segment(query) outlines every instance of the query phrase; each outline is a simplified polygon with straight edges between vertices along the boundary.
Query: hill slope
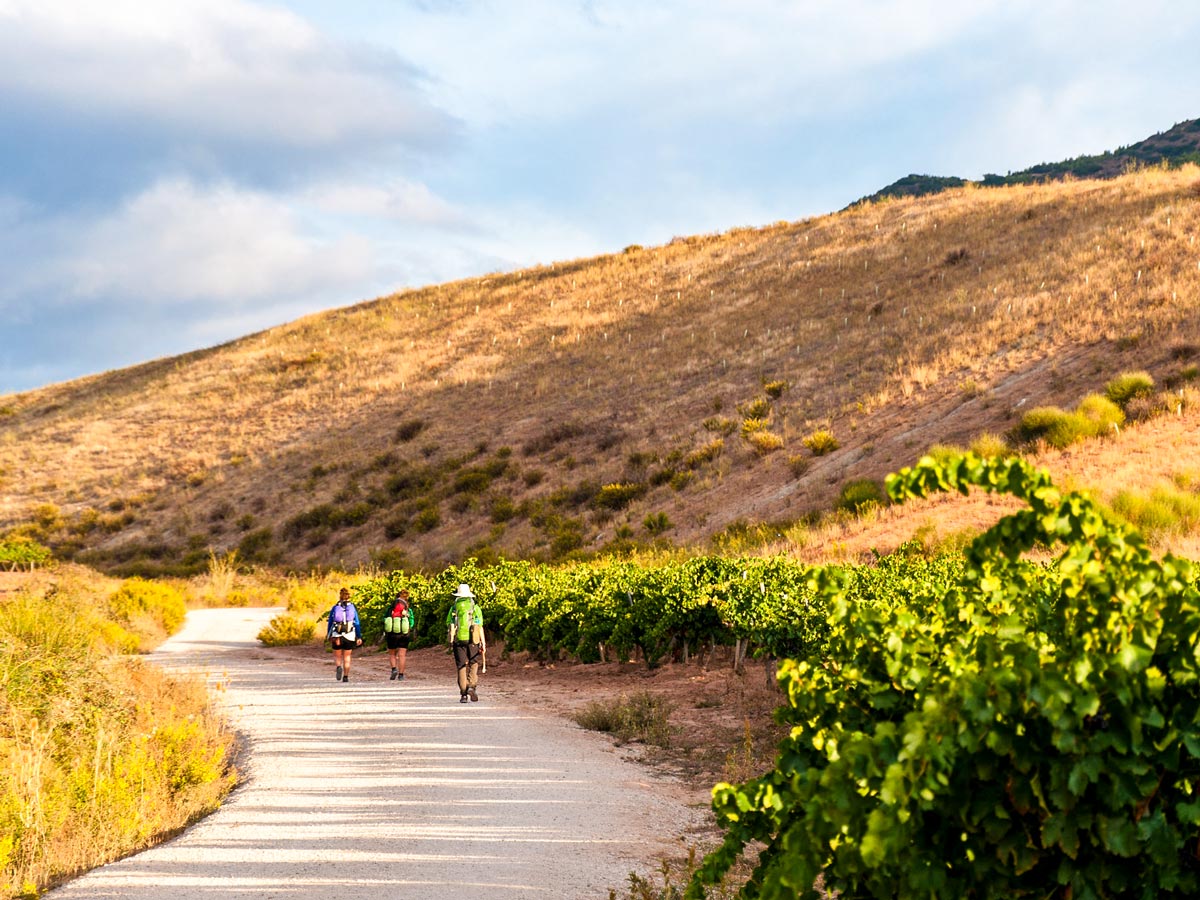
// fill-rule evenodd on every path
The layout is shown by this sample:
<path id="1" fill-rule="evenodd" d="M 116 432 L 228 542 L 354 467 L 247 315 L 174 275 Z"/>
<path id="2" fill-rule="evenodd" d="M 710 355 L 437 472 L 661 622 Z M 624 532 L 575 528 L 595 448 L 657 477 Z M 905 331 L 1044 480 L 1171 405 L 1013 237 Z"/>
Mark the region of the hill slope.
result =
<path id="1" fill-rule="evenodd" d="M 243 559 L 300 566 L 384 561 L 434 565 L 470 554 L 555 556 L 664 532 L 673 542 L 700 542 L 735 522 L 794 519 L 828 506 L 849 478 L 876 478 L 913 460 L 932 444 L 1010 428 L 1023 409 L 1047 403 L 1071 404 L 1128 368 L 1178 380 L 1198 361 L 1200 286 L 1200 170 L 1140 171 L 1112 180 L 949 190 L 931 197 L 866 204 L 818 219 L 678 240 L 663 246 L 414 290 L 311 317 L 211 349 L 0 399 L 0 524 L 30 522 L 63 553 L 124 570 L 202 565 L 210 552 L 239 548 Z M 833 432 L 840 449 L 815 457 L 803 440 L 820 429 Z M 739 435 L 747 417 L 781 440 L 758 438 L 759 450 Z"/>
<path id="2" fill-rule="evenodd" d="M 994 174 L 984 175 L 979 184 L 990 187 L 1016 184 L 1041 183 L 1072 177 L 1083 178 L 1114 178 L 1132 167 L 1161 165 L 1178 166 L 1187 163 L 1200 163 L 1200 118 L 1179 123 L 1170 129 L 1128 146 L 1096 155 L 1087 155 L 1054 163 L 1044 163 L 1002 176 Z M 909 174 L 864 199 L 874 201 L 891 197 L 922 196 L 969 184 L 965 179 L 955 177 Z"/>

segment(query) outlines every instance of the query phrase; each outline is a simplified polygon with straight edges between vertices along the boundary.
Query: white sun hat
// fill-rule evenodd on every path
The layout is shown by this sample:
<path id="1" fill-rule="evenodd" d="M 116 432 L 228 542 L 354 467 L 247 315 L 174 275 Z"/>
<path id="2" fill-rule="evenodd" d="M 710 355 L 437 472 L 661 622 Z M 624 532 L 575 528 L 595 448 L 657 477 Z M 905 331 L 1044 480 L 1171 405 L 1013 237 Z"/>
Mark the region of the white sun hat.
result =
<path id="1" fill-rule="evenodd" d="M 475 596 L 468 585 L 462 582 L 453 596 L 457 598 L 471 597 L 472 598 Z"/>

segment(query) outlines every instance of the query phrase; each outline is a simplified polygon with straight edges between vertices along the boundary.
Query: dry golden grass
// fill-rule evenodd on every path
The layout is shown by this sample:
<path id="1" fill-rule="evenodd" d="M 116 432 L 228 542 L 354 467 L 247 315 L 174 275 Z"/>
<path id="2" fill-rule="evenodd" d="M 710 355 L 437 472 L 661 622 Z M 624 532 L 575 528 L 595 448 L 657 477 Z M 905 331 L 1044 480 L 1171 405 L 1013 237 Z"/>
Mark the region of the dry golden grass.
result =
<path id="1" fill-rule="evenodd" d="M 249 528 L 273 527 L 276 558 L 290 564 L 368 562 L 371 549 L 402 547 L 412 560 L 437 564 L 486 544 L 512 554 L 539 552 L 551 539 L 520 514 L 498 525 L 482 501 L 440 495 L 440 525 L 389 539 L 378 496 L 365 522 L 312 537 L 284 537 L 276 526 L 321 503 L 359 503 L 402 465 L 438 465 L 487 443 L 480 460 L 504 446 L 514 448 L 509 475 L 493 488 L 519 505 L 583 483 L 629 481 L 631 454 L 680 459 L 712 440 L 701 423 L 762 395 L 765 381 L 786 380 L 790 387 L 772 403 L 771 430 L 783 440 L 783 452 L 761 456 L 742 441 L 728 441 L 719 459 L 691 479 L 663 480 L 617 518 L 636 526 L 650 512 L 668 513 L 675 541 L 698 542 L 735 520 L 789 519 L 828 505 L 845 480 L 880 476 L 914 460 L 931 445 L 1009 429 L 1022 409 L 1045 404 L 1072 405 L 1122 370 L 1145 369 L 1161 381 L 1199 362 L 1200 330 L 1200 169 L 1142 170 L 1116 180 L 959 191 L 863 206 L 818 219 L 677 240 L 668 245 L 415 290 L 313 316 L 223 346 L 6 398 L 0 445 L 0 524 L 25 522 L 40 503 L 55 503 L 68 521 L 86 510 L 131 509 L 132 522 L 74 537 L 77 546 L 110 548 L 137 541 L 223 550 L 235 546 Z M 795 475 L 803 437 L 827 427 L 841 446 Z M 584 507 L 576 511 L 586 549 L 615 524 Z M 420 418 L 428 426 L 411 442 L 397 442 L 397 426 Z M 572 426 L 560 441 L 540 440 L 561 426 Z"/>
<path id="2" fill-rule="evenodd" d="M 156 842 L 216 807 L 233 782 L 234 774 L 227 764 L 232 738 L 215 714 L 202 679 L 177 679 L 124 653 L 136 646 L 123 617 L 112 617 L 111 596 L 120 584 L 79 566 L 62 565 L 48 571 L 0 574 L 0 821 L 0 897 L 36 896 L 38 889 Z"/>

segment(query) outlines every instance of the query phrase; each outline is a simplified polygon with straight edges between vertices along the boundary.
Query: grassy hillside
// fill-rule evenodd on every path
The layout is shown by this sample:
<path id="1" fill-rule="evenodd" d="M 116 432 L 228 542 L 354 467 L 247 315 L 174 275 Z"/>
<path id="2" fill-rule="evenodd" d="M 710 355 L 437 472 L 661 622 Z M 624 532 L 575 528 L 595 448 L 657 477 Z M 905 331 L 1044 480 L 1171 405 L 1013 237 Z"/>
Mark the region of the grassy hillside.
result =
<path id="1" fill-rule="evenodd" d="M 831 505 L 848 480 L 881 477 L 941 442 L 966 443 L 985 431 L 1004 432 L 1029 408 L 1050 403 L 1070 406 L 1123 370 L 1141 369 L 1176 387 L 1195 375 L 1200 339 L 1200 170 L 1191 165 L 1172 170 L 1143 170 L 1112 180 L 950 190 L 933 196 L 864 204 L 828 217 L 676 240 L 663 246 L 414 290 L 307 318 L 204 351 L 0 399 L 0 527 L 31 523 L 31 532 L 63 553 L 123 571 L 200 567 L 212 551 L 238 549 L 243 560 L 303 566 L 377 561 L 435 565 L 471 554 L 552 557 L 662 538 L 678 543 L 703 542 L 737 522 L 794 520 Z"/>

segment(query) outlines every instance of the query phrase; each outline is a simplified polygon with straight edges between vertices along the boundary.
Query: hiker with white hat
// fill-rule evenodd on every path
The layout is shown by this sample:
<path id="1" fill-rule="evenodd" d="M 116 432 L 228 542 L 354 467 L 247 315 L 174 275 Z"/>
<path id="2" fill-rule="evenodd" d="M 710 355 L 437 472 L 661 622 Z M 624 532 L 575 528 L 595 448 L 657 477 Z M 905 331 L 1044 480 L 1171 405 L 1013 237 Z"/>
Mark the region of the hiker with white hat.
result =
<path id="1" fill-rule="evenodd" d="M 477 692 L 478 672 L 481 658 L 486 649 L 481 608 L 469 586 L 463 582 L 454 595 L 455 601 L 447 617 L 448 641 L 451 645 L 456 663 L 461 703 L 479 700 Z"/>

